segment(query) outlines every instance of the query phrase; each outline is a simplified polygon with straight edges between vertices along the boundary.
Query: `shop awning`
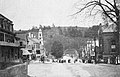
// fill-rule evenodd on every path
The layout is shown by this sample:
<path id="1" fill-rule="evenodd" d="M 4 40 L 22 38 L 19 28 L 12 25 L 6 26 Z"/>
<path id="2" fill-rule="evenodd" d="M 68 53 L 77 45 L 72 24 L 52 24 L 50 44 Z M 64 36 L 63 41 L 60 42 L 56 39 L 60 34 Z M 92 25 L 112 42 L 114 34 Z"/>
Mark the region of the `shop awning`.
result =
<path id="1" fill-rule="evenodd" d="M 33 53 L 31 53 L 27 50 L 23 48 L 21 50 L 23 51 L 23 55 L 31 55 Z"/>

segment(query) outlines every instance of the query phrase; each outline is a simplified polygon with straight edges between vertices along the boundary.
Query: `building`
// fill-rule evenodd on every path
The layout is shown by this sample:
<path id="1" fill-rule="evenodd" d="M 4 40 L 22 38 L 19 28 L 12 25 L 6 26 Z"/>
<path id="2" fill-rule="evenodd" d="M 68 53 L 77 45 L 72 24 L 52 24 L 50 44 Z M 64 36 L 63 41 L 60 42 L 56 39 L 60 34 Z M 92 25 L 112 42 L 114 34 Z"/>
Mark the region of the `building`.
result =
<path id="1" fill-rule="evenodd" d="M 18 43 L 19 38 L 17 38 L 14 32 L 13 26 L 13 22 L 1 14 L 0 15 L 0 62 L 16 62 L 14 61 L 20 62 L 22 52 L 21 54 L 20 49 L 21 48 L 19 42 Z"/>
<path id="2" fill-rule="evenodd" d="M 39 28 L 35 27 L 31 28 L 33 29 L 22 31 L 23 30 L 19 31 L 16 31 L 17 38 L 18 37 L 22 39 L 24 40 L 21 40 L 21 44 L 22 42 L 25 46 L 24 51 L 22 48 L 23 52 L 26 51 L 27 51 L 31 54 L 29 54 L 28 53 L 30 59 L 33 58 L 31 59 L 40 58 L 41 55 L 45 55 L 45 50 L 43 46 L 44 46 L 43 39 L 42 27 L 40 26 Z M 23 55 L 27 55 L 28 54 L 23 54 Z"/>
<path id="3" fill-rule="evenodd" d="M 117 44 L 116 46 L 117 42 L 116 39 L 117 39 L 116 35 L 115 26 L 114 24 L 110 24 L 112 25 L 108 25 L 110 26 L 106 28 L 102 28 L 102 33 L 100 35 L 100 50 L 102 55 L 105 62 L 108 63 L 116 64 L 117 60 L 119 61 L 119 55 L 118 57 L 119 53 L 120 52 L 117 52 L 116 48 Z"/>
<path id="4" fill-rule="evenodd" d="M 66 49 L 64 52 L 63 56 L 63 60 L 65 60 L 67 64 L 68 63 L 70 59 L 70 63 L 71 61 L 72 63 L 76 60 L 77 60 L 79 56 L 78 52 L 74 49 Z"/>

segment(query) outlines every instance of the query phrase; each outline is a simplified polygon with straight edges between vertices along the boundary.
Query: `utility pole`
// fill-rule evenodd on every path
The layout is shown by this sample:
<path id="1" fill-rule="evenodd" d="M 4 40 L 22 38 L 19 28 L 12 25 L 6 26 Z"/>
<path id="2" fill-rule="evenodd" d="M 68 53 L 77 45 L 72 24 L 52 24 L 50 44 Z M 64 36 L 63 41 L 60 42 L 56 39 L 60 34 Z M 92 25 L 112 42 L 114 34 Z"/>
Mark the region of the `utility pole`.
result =
<path id="1" fill-rule="evenodd" d="M 96 38 L 94 36 L 94 45 L 95 47 L 94 47 L 95 59 L 95 65 L 97 63 L 96 59 L 97 53 L 96 55 Z"/>

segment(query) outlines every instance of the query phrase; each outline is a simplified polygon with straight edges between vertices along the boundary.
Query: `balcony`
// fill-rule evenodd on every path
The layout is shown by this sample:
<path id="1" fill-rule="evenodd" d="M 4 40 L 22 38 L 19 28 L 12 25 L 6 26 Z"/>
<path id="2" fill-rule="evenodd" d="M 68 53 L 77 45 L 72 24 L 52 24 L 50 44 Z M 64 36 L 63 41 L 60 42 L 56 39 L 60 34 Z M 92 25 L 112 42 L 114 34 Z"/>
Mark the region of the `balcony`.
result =
<path id="1" fill-rule="evenodd" d="M 10 43 L 2 41 L 0 41 L 0 45 L 3 46 L 8 46 L 17 47 L 21 46 L 17 43 Z"/>

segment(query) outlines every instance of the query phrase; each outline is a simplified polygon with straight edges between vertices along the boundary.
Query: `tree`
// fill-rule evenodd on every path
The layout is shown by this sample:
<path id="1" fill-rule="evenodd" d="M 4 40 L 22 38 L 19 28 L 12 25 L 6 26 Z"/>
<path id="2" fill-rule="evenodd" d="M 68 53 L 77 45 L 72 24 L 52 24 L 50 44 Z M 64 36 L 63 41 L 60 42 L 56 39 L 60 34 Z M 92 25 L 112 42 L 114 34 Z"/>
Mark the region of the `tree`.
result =
<path id="1" fill-rule="evenodd" d="M 118 4 L 117 0 L 90 0 L 90 1 L 86 3 L 84 7 L 82 7 L 79 11 L 74 14 L 75 15 L 82 12 L 83 10 L 84 12 L 84 10 L 89 8 L 90 10 L 89 12 L 91 16 L 94 9 L 95 11 L 96 7 L 98 7 L 96 8 L 101 7 L 93 14 L 95 15 L 100 11 L 101 11 L 103 15 L 107 16 L 116 26 L 116 31 L 117 35 L 116 39 L 117 37 L 117 46 L 116 44 L 117 48 L 117 54 L 119 54 L 120 53 L 119 50 L 119 32 L 120 24 L 119 26 L 120 22 L 119 20 L 120 18 L 120 12 L 118 8 Z M 117 56 L 118 58 L 118 55 Z"/>
<path id="2" fill-rule="evenodd" d="M 96 25 L 94 26 L 88 28 L 90 29 L 86 30 L 85 35 L 85 37 L 91 38 L 98 37 L 98 34 L 99 26 Z"/>
<path id="3" fill-rule="evenodd" d="M 54 58 L 58 58 L 62 57 L 63 53 L 63 45 L 60 43 L 62 42 L 56 41 L 55 40 L 51 48 L 52 55 L 56 57 Z"/>
<path id="4" fill-rule="evenodd" d="M 77 27 L 69 27 L 68 29 L 68 33 L 69 35 L 67 36 L 74 37 L 82 37 L 83 35 L 81 31 L 82 30 L 77 30 Z"/>

